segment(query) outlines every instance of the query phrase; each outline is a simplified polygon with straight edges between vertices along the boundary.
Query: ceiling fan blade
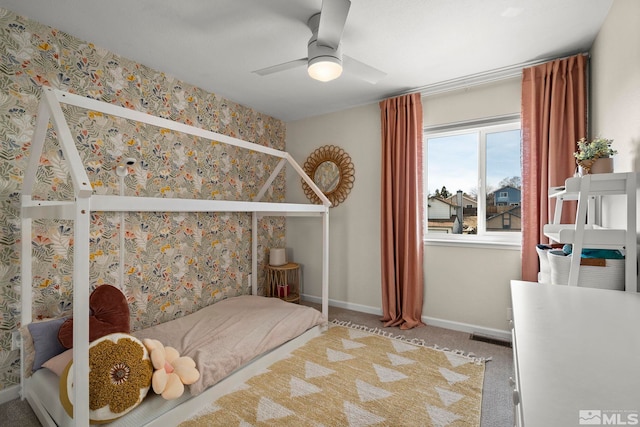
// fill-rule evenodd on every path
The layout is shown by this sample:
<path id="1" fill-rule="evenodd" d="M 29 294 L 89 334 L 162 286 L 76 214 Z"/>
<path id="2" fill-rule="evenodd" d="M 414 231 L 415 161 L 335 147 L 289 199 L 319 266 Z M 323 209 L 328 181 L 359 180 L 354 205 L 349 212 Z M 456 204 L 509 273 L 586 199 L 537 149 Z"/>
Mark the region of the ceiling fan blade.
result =
<path id="1" fill-rule="evenodd" d="M 351 0 L 323 0 L 317 36 L 318 44 L 336 49 L 340 43 L 342 35 L 351 3 Z"/>
<path id="2" fill-rule="evenodd" d="M 387 75 L 386 73 L 366 64 L 346 55 L 343 55 L 344 70 L 367 82 L 373 84 L 377 83 Z"/>
<path id="3" fill-rule="evenodd" d="M 308 60 L 307 58 L 303 58 L 291 61 L 268 67 L 257 70 L 252 71 L 252 72 L 261 76 L 265 76 L 297 67 L 307 64 Z"/>

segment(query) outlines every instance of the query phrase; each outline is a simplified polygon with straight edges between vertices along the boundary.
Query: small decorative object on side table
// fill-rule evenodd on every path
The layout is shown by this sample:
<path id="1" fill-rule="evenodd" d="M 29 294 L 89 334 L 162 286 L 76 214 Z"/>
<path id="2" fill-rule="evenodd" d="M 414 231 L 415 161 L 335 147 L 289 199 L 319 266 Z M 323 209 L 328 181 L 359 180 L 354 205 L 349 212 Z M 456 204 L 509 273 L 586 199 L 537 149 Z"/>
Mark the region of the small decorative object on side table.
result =
<path id="1" fill-rule="evenodd" d="M 288 302 L 300 303 L 300 266 L 296 263 L 290 262 L 281 266 L 266 265 L 266 281 L 265 292 L 267 297 L 278 297 Z"/>

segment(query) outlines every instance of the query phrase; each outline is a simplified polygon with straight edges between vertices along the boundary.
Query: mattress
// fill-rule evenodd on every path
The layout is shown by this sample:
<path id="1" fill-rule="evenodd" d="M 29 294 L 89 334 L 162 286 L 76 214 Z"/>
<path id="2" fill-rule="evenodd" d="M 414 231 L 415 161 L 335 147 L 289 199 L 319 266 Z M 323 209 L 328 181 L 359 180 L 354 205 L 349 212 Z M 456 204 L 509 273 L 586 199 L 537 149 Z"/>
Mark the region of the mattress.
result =
<path id="1" fill-rule="evenodd" d="M 28 389 L 31 394 L 37 391 L 37 398 L 40 403 L 59 427 L 74 427 L 73 419 L 68 416 L 65 410 L 60 403 L 59 392 L 59 377 L 48 369 L 38 369 L 29 379 Z M 109 426 L 119 427 L 122 426 L 141 426 L 147 424 L 164 413 L 168 412 L 191 398 L 188 391 L 177 399 L 169 401 L 165 400 L 160 396 L 150 391 L 143 403 L 134 410 L 124 416 L 109 424 Z"/>
<path id="2" fill-rule="evenodd" d="M 188 387 L 192 395 L 197 395 L 255 357 L 268 351 L 300 335 L 310 328 L 326 322 L 324 316 L 314 308 L 286 302 L 279 299 L 259 296 L 244 295 L 223 300 L 186 316 L 133 333 L 138 339 L 152 338 L 174 348 L 183 356 L 191 357 L 195 362 L 200 374 L 198 381 Z"/>
<path id="3" fill-rule="evenodd" d="M 306 332 L 326 324 L 326 319 L 315 309 L 285 302 L 278 299 L 253 296 L 240 296 L 221 301 L 182 318 L 133 333 L 138 338 L 154 338 L 177 349 L 181 354 L 192 357 L 201 373 L 201 381 L 185 389 L 185 393 L 178 399 L 167 401 L 150 390 L 142 404 L 124 416 L 109 424 L 111 426 L 140 426 L 148 424 L 168 413 L 181 413 L 171 419 L 182 420 L 198 409 L 199 405 L 211 403 L 213 399 L 229 391 L 229 387 L 233 380 L 228 381 L 230 375 L 244 369 L 242 375 L 237 375 L 239 381 L 247 378 L 263 358 L 263 363 L 272 363 L 296 345 L 292 343 L 298 340 L 302 343 Z M 59 377 L 47 369 L 40 369 L 29 378 L 27 384 L 27 397 L 32 406 L 40 405 L 59 427 L 74 426 L 73 422 L 59 402 Z M 206 390 L 219 383 L 223 391 Z M 172 411 L 185 403 L 179 410 Z"/>

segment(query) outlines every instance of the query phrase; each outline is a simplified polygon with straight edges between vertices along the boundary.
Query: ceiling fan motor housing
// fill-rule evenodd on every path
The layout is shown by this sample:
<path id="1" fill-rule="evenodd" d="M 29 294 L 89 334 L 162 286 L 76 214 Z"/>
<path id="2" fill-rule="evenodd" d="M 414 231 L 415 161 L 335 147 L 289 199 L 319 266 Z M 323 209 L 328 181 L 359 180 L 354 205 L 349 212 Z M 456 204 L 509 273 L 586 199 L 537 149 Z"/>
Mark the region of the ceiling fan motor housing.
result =
<path id="1" fill-rule="evenodd" d="M 342 54 L 340 45 L 336 48 L 320 45 L 314 37 L 308 44 L 308 59 L 309 65 L 312 65 L 313 63 L 325 60 L 331 60 L 327 58 L 333 58 L 333 60 L 342 63 Z"/>
<path id="2" fill-rule="evenodd" d="M 335 49 L 327 46 L 318 45 L 317 39 L 308 44 L 308 61 L 307 66 L 308 74 L 315 79 L 324 82 L 334 80 L 342 74 L 342 58 L 340 46 Z"/>
<path id="3" fill-rule="evenodd" d="M 307 24 L 312 32 L 312 35 L 308 43 L 308 58 L 309 66 L 316 62 L 326 60 L 322 58 L 333 58 L 333 60 L 342 63 L 341 43 L 336 46 L 331 46 L 318 41 L 318 32 L 321 13 L 317 13 L 310 17 Z"/>
<path id="4" fill-rule="evenodd" d="M 309 74 L 314 78 L 321 81 L 328 81 L 338 77 L 342 72 L 342 55 L 340 42 L 337 46 L 330 46 L 318 40 L 318 30 L 320 18 L 319 12 L 308 19 L 308 25 L 312 32 L 312 35 L 308 43 L 308 49 L 307 66 Z"/>

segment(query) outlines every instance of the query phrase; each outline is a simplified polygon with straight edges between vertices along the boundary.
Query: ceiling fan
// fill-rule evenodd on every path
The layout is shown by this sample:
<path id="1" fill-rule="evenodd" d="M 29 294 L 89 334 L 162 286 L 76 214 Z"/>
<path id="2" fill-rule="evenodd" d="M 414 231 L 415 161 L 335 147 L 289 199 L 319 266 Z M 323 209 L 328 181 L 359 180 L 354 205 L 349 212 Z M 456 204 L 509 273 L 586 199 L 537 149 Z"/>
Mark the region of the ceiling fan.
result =
<path id="1" fill-rule="evenodd" d="M 351 4 L 351 0 L 323 0 L 321 11 L 310 17 L 307 23 L 312 33 L 311 37 L 308 42 L 308 58 L 303 58 L 252 71 L 261 76 L 265 76 L 300 66 L 306 64 L 310 76 L 316 80 L 325 81 L 333 80 L 341 75 L 343 63 L 346 70 L 357 77 L 372 84 L 376 83 L 384 77 L 386 73 L 343 54 L 341 47 L 341 38 Z"/>

